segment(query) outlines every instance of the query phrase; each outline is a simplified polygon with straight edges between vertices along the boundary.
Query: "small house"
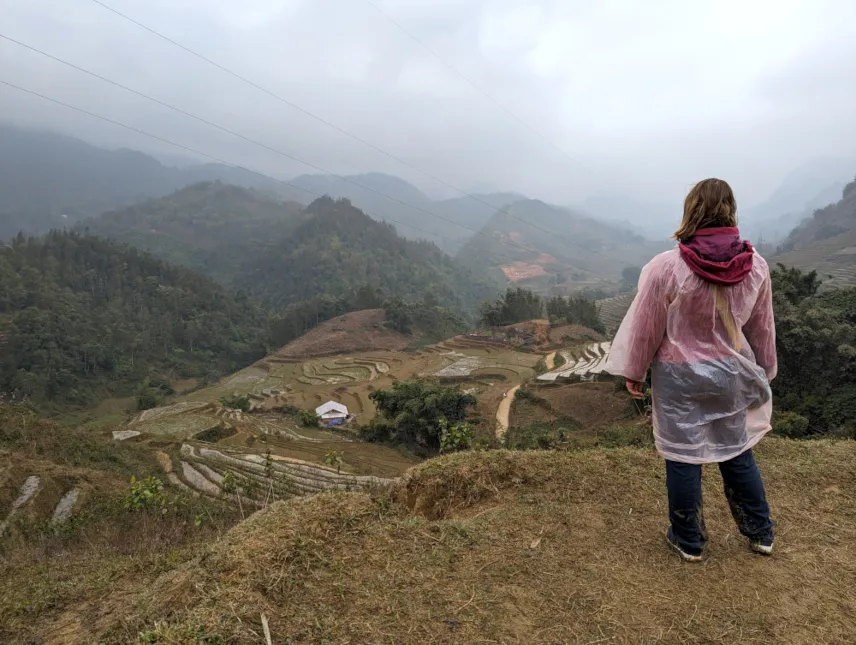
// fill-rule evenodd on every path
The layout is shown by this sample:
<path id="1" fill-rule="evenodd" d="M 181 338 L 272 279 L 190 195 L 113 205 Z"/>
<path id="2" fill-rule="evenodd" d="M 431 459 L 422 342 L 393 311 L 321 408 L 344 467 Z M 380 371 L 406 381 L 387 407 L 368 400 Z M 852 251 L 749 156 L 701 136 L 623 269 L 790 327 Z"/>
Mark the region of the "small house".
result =
<path id="1" fill-rule="evenodd" d="M 333 421 L 337 425 L 343 422 L 348 418 L 349 414 L 347 407 L 340 403 L 333 401 L 329 401 L 318 407 L 315 411 L 323 424 L 331 425 Z"/>

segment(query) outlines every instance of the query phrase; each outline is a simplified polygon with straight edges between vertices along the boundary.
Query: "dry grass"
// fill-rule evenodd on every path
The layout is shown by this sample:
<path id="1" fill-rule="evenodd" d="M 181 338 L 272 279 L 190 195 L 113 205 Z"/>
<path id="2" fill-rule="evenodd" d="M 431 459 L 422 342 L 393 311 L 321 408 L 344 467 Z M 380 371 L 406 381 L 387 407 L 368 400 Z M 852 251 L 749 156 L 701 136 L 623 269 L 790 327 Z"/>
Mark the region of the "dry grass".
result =
<path id="1" fill-rule="evenodd" d="M 136 598 L 115 615 L 108 642 L 133 642 L 142 630 L 154 643 L 264 643 L 260 615 L 266 613 L 275 643 L 790 643 L 794 644 L 851 643 L 856 630 L 856 448 L 855 442 L 792 442 L 768 438 L 757 451 L 778 525 L 777 554 L 769 560 L 750 553 L 732 524 L 714 467 L 705 470 L 706 513 L 711 540 L 704 565 L 682 564 L 663 542 L 666 508 L 662 461 L 650 450 L 626 449 L 579 452 L 475 452 L 432 460 L 412 470 L 390 496 L 374 498 L 362 493 L 328 494 L 279 503 L 245 521 L 201 553 L 197 559 L 166 574 L 150 587 L 138 586 Z"/>

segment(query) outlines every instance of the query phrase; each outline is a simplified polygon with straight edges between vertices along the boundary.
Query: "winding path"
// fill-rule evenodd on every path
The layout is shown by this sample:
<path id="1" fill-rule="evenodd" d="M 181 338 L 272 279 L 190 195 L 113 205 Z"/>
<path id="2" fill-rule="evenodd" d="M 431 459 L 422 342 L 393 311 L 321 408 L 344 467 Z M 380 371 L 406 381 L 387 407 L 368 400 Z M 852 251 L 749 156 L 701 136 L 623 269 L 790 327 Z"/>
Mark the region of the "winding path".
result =
<path id="1" fill-rule="evenodd" d="M 521 385 L 517 385 L 508 391 L 506 395 L 500 403 L 496 416 L 497 423 L 496 434 L 497 439 L 502 440 L 509 427 L 510 407 L 516 393 L 519 389 Z"/>

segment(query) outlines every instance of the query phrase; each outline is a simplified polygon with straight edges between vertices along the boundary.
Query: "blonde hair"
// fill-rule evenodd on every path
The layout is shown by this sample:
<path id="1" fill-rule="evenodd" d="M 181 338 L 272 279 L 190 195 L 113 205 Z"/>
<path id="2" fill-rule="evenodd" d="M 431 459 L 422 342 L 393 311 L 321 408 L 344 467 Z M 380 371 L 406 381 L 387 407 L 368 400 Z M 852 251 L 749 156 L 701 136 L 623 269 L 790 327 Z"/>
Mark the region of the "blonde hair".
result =
<path id="1" fill-rule="evenodd" d="M 699 229 L 719 227 L 735 227 L 737 223 L 737 206 L 732 190 L 728 183 L 720 179 L 710 178 L 697 183 L 689 192 L 685 200 L 683 217 L 680 225 L 673 237 L 680 241 L 686 240 L 695 235 Z"/>

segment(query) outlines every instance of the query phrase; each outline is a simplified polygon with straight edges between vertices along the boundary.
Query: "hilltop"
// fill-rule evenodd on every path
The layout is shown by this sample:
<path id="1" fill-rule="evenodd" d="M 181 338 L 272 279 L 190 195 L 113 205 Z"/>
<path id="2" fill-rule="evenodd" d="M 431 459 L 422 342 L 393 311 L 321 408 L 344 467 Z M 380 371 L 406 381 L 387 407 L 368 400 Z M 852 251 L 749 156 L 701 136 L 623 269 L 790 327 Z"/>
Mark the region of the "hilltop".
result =
<path id="1" fill-rule="evenodd" d="M 662 462 L 650 448 L 574 452 L 473 452 L 443 457 L 414 468 L 386 493 L 331 493 L 276 503 L 204 546 L 190 562 L 161 562 L 160 571 L 118 569 L 112 559 L 89 560 L 87 574 L 68 569 L 65 588 L 56 589 L 53 606 L 40 605 L 24 624 L 18 617 L 6 625 L 5 642 L 23 643 L 27 629 L 35 630 L 46 643 L 138 643 L 141 633 L 151 642 L 170 644 L 208 642 L 259 643 L 266 619 L 273 642 L 312 643 L 380 642 L 409 643 L 443 642 L 612 643 L 687 642 L 802 645 L 847 642 L 856 627 L 856 580 L 854 492 L 856 488 L 856 443 L 823 441 L 802 443 L 767 438 L 757 450 L 778 527 L 777 553 L 769 560 L 752 554 L 736 533 L 714 469 L 705 470 L 706 519 L 711 537 L 706 563 L 694 567 L 681 562 L 664 543 L 665 492 Z M 7 573 L 6 607 L 34 601 L 44 579 L 14 566 Z"/>
<path id="2" fill-rule="evenodd" d="M 280 358 L 301 358 L 341 354 L 364 351 L 382 350 L 399 351 L 404 349 L 415 340 L 412 335 L 403 334 L 384 325 L 387 317 L 384 309 L 375 309 L 348 313 L 320 324 L 299 338 L 277 351 L 276 356 Z"/>
<path id="3" fill-rule="evenodd" d="M 203 182 L 188 186 L 168 195 L 85 219 L 74 226 L 75 230 L 111 238 L 152 253 L 166 260 L 186 267 L 226 284 L 233 282 L 248 260 L 276 240 L 288 234 L 307 218 L 302 205 L 292 202 L 281 202 L 257 191 L 219 182 Z"/>
<path id="4" fill-rule="evenodd" d="M 253 190 L 216 182 L 191 185 L 170 195 L 87 219 L 76 226 L 79 230 L 116 239 L 203 274 L 232 289 L 240 289 L 276 309 L 318 299 L 353 299 L 359 288 L 373 289 L 373 294 L 356 309 L 377 306 L 391 295 L 414 301 L 430 293 L 439 303 L 467 316 L 484 299 L 491 297 L 498 289 L 499 283 L 451 258 L 430 242 L 409 240 L 400 236 L 395 228 L 369 217 L 346 199 L 319 198 L 306 207 L 294 202 L 285 202 Z"/>
<path id="5" fill-rule="evenodd" d="M 514 202 L 494 215 L 457 255 L 471 266 L 492 270 L 505 276 L 509 281 L 553 287 L 570 291 L 577 287 L 611 285 L 620 282 L 622 268 L 643 265 L 659 251 L 664 250 L 663 245 L 648 241 L 629 230 L 536 200 Z"/>
<path id="6" fill-rule="evenodd" d="M 50 132 L 24 130 L 0 124 L 0 239 L 8 239 L 20 231 L 35 235 L 74 224 L 78 220 L 104 211 L 147 199 L 166 195 L 180 188 L 197 182 L 218 180 L 273 192 L 279 184 L 243 170 L 220 164 L 202 164 L 179 168 L 170 167 L 139 151 L 125 149 L 109 150 L 91 145 L 75 138 Z"/>
<path id="7" fill-rule="evenodd" d="M 290 233 L 270 242 L 246 262 L 235 284 L 274 306 L 282 306 L 321 295 L 340 296 L 352 293 L 364 284 L 408 300 L 419 300 L 428 292 L 442 305 L 462 313 L 471 312 L 478 303 L 494 295 L 499 284 L 479 271 L 451 258 L 432 243 L 401 238 L 393 227 L 372 219 L 345 199 L 335 200 L 325 197 L 314 201 L 306 210 L 308 217 Z"/>

